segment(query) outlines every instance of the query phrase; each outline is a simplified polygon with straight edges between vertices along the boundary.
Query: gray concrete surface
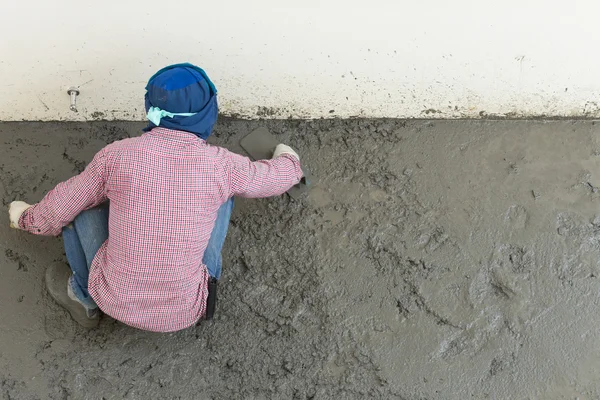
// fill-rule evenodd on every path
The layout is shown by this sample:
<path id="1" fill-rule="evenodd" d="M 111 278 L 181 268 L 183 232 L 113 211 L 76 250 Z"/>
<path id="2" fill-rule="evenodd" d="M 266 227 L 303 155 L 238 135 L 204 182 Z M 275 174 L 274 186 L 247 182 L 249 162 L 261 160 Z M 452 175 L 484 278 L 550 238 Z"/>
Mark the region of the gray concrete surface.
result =
<path id="1" fill-rule="evenodd" d="M 47 296 L 42 279 L 46 266 L 66 262 L 60 239 L 36 237 L 8 229 L 8 217 L 0 227 L 0 398 L 5 399 L 592 399 L 600 399 L 600 325 L 597 321 L 600 290 L 600 159 L 599 126 L 591 121 L 316 121 L 312 122 L 220 120 L 214 142 L 235 149 L 241 136 L 262 124 L 298 150 L 318 181 L 307 198 L 295 203 L 284 197 L 265 200 L 238 200 L 225 250 L 221 298 L 216 321 L 173 334 L 146 333 L 104 317 L 98 330 L 83 331 Z M 139 133 L 140 124 L 99 122 L 86 124 L 0 123 L 0 192 L 4 207 L 15 198 L 35 202 L 55 184 L 80 170 L 105 143 Z"/>

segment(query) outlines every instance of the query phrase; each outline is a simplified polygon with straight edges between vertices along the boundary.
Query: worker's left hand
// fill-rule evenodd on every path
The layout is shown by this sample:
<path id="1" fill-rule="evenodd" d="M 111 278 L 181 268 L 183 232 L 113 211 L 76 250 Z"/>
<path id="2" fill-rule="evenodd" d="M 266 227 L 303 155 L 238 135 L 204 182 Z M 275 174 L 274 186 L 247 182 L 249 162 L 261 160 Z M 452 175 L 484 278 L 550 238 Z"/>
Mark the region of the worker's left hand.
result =
<path id="1" fill-rule="evenodd" d="M 14 201 L 10 203 L 9 210 L 10 227 L 16 229 L 20 229 L 19 225 L 19 221 L 24 211 L 32 206 L 22 201 Z"/>

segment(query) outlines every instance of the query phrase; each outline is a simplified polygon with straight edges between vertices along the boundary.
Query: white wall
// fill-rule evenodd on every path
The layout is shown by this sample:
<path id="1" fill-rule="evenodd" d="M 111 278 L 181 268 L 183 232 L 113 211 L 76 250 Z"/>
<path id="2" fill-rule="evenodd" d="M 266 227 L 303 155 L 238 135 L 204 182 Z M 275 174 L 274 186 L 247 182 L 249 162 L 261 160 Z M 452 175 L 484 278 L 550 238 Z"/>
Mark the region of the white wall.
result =
<path id="1" fill-rule="evenodd" d="M 548 116 L 600 116 L 600 62 L 598 17 L 600 9 L 596 1 L 521 0 L 493 1 L 448 0 L 402 1 L 309 0 L 286 5 L 284 0 L 222 1 L 220 5 L 205 1 L 109 0 L 101 2 L 65 0 L 4 0 L 0 9 L 0 120 L 143 119 L 144 85 L 153 72 L 169 63 L 189 61 L 204 67 L 218 88 L 222 113 L 251 117 L 266 113 L 273 117 L 478 117 L 482 115 Z M 67 86 L 80 86 L 79 113 L 69 112 Z"/>

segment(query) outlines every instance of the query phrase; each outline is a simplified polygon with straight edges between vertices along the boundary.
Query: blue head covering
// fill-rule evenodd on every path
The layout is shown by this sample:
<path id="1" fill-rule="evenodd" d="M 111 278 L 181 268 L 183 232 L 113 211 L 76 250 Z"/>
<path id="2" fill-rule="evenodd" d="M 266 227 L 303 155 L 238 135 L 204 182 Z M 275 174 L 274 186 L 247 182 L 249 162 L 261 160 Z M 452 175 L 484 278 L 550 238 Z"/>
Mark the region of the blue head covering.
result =
<path id="1" fill-rule="evenodd" d="M 145 102 L 145 108 L 148 113 L 149 125 L 143 131 L 148 131 L 158 126 L 170 129 L 190 132 L 203 139 L 207 139 L 210 135 L 218 117 L 217 90 L 204 71 L 200 68 L 188 63 L 170 65 L 160 70 L 150 78 L 146 87 Z"/>

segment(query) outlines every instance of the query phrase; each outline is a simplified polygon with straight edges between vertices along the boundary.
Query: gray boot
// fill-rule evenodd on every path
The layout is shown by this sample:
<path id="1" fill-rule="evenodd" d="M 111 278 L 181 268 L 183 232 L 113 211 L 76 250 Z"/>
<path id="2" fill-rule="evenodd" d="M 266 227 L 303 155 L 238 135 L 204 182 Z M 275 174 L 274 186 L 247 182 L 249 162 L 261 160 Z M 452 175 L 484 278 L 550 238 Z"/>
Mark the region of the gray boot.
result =
<path id="1" fill-rule="evenodd" d="M 71 275 L 71 270 L 63 263 L 58 265 L 53 265 L 47 268 L 45 277 L 47 290 L 52 298 L 69 312 L 72 318 L 81 325 L 86 328 L 94 328 L 98 326 L 99 320 L 99 309 L 90 310 L 77 301 L 72 299 L 68 292 L 69 286 L 69 279 Z"/>

